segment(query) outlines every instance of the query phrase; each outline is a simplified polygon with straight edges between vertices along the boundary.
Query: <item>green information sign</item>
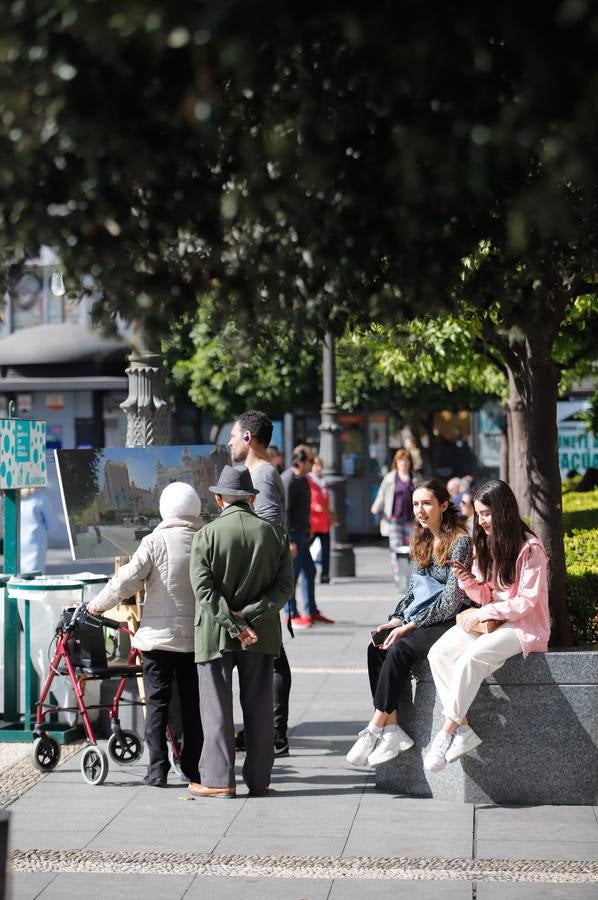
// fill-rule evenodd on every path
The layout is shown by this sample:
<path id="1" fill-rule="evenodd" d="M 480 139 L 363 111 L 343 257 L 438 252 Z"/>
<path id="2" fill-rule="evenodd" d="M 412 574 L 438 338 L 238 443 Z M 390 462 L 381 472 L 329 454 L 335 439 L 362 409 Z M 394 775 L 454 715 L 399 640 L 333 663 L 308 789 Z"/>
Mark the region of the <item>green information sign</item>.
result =
<path id="1" fill-rule="evenodd" d="M 45 455 L 46 451 L 46 424 L 44 420 L 0 419 L 0 489 L 10 490 L 28 487 L 44 487 L 47 482 Z"/>

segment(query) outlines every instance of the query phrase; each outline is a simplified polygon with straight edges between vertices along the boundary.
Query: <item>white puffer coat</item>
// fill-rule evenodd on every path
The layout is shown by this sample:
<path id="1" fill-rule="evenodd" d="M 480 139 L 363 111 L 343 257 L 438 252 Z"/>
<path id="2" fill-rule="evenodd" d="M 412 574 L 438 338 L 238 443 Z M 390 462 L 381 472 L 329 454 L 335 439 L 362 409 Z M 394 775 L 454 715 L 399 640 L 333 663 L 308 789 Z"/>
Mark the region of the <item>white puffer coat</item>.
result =
<path id="1" fill-rule="evenodd" d="M 121 567 L 119 571 L 90 603 L 94 611 L 105 612 L 121 601 L 144 589 L 145 598 L 141 625 L 131 643 L 140 650 L 167 650 L 191 653 L 194 649 L 194 627 L 195 599 L 190 580 L 189 567 L 192 540 L 202 523 L 200 517 L 201 503 L 193 488 L 177 482 L 168 486 L 160 497 L 160 510 L 163 520 L 152 533 L 144 538 L 129 563 Z"/>

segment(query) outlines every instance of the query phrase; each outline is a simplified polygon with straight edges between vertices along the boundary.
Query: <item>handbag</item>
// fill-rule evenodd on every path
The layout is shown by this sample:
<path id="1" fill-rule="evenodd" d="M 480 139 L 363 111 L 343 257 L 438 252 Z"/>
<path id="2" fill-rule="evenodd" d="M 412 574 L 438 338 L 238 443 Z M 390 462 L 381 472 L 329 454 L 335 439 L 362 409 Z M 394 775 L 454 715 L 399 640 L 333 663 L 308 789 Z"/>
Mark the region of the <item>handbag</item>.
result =
<path id="1" fill-rule="evenodd" d="M 412 573 L 412 587 L 414 599 L 405 609 L 402 614 L 403 622 L 407 623 L 413 620 L 416 614 L 428 608 L 436 599 L 446 586 L 432 576 L 418 573 Z"/>
<path id="2" fill-rule="evenodd" d="M 479 622 L 472 626 L 470 631 L 479 634 L 488 634 L 494 632 L 497 628 L 503 624 L 505 620 L 498 620 L 493 619 L 485 621 Z M 479 607 L 474 604 L 473 608 L 480 609 L 484 607 Z"/>
<path id="3" fill-rule="evenodd" d="M 471 629 L 472 632 L 483 634 L 491 633 L 497 629 L 500 625 L 504 624 L 504 620 L 487 620 L 489 621 L 480 622 L 476 624 L 476 626 Z"/>

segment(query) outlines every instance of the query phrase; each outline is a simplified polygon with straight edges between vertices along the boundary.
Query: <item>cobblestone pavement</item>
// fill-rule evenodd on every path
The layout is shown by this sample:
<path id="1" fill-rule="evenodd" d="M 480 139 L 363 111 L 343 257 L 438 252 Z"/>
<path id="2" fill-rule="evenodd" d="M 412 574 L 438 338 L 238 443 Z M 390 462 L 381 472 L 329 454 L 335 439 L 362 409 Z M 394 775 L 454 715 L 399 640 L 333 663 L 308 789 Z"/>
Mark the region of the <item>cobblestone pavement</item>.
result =
<path id="1" fill-rule="evenodd" d="M 569 884 L 598 884 L 598 862 L 557 860 L 476 860 L 468 859 L 347 857 L 227 855 L 188 852 L 182 853 L 163 853 L 36 850 L 14 850 L 11 859 L 14 872 L 108 873 L 168 875 L 175 874 L 209 875 L 223 877 L 256 876 L 262 878 L 359 879 L 446 880 L 472 881 L 487 880 L 512 883 L 539 882 Z"/>

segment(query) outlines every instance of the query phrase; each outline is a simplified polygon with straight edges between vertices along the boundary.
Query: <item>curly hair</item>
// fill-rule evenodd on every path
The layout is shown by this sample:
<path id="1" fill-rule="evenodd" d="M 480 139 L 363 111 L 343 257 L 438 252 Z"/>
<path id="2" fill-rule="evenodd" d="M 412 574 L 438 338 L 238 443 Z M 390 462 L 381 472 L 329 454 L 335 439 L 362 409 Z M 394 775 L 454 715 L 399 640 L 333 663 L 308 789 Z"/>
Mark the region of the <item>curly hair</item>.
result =
<path id="1" fill-rule="evenodd" d="M 447 501 L 448 507 L 443 511 L 440 529 L 437 539 L 436 553 L 434 555 L 434 536 L 429 529 L 423 528 L 416 520 L 413 534 L 410 545 L 411 556 L 419 567 L 424 568 L 430 565 L 433 555 L 436 562 L 440 565 L 444 565 L 449 557 L 451 548 L 455 540 L 459 537 L 467 534 L 466 526 L 463 518 L 451 500 L 445 484 L 440 479 L 430 479 L 419 482 L 415 487 L 415 491 L 423 489 L 430 491 L 435 497 L 440 505 Z"/>

